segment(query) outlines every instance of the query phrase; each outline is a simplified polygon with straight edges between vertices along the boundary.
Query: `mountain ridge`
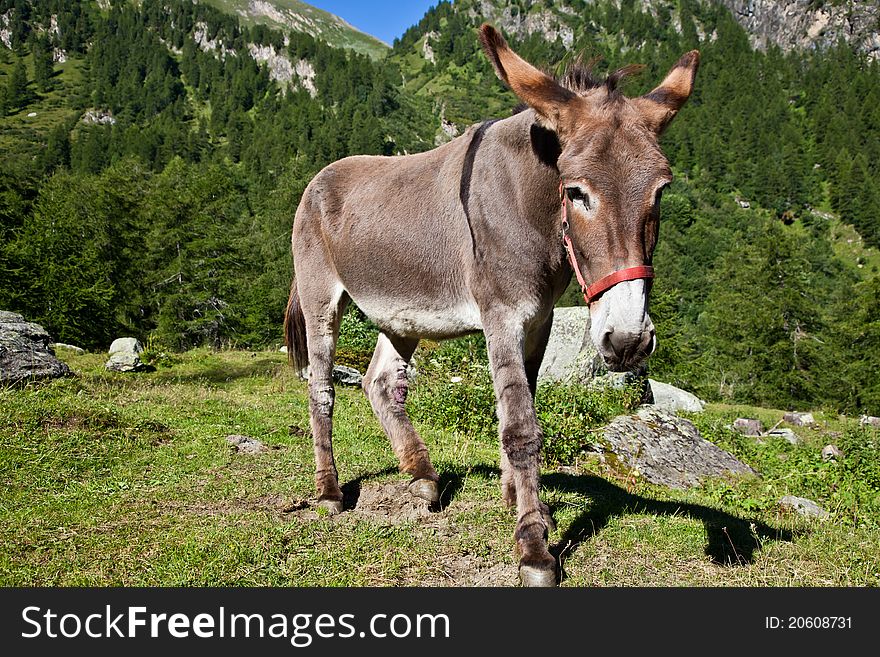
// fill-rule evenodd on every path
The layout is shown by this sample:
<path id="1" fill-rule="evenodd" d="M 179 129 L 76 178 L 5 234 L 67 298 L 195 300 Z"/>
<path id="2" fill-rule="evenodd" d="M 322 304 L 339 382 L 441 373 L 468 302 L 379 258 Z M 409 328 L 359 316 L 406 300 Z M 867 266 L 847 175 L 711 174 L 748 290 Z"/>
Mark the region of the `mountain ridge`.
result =
<path id="1" fill-rule="evenodd" d="M 376 59 L 381 59 L 390 50 L 390 46 L 376 37 L 357 28 L 341 17 L 299 0 L 199 0 L 204 4 L 212 6 L 226 13 L 234 15 L 247 24 L 260 24 L 285 31 L 292 30 L 303 32 L 337 47 L 348 48 Z"/>

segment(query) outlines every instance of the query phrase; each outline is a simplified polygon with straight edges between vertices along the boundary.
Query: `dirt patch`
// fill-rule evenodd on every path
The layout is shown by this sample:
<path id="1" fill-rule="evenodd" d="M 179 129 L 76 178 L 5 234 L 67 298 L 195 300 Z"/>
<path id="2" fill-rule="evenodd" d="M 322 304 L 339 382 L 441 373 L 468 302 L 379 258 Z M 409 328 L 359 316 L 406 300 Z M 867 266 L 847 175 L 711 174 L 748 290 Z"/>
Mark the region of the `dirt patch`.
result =
<path id="1" fill-rule="evenodd" d="M 396 524 L 430 518 L 433 514 L 427 501 L 413 496 L 409 493 L 406 482 L 375 484 L 364 486 L 359 491 L 353 512 L 355 516 L 378 520 L 384 523 Z"/>
<path id="2" fill-rule="evenodd" d="M 518 567 L 514 564 L 489 563 L 486 559 L 468 554 L 450 554 L 442 556 L 436 565 L 441 576 L 425 581 L 424 586 L 477 587 L 509 587 L 518 586 Z"/>
<path id="3" fill-rule="evenodd" d="M 433 510 L 427 501 L 412 496 L 408 489 L 408 482 L 368 483 L 354 488 L 344 487 L 346 494 L 346 510 L 341 514 L 331 517 L 331 521 L 340 523 L 369 522 L 381 525 L 416 524 L 412 531 L 423 531 L 435 536 L 441 549 L 454 550 L 461 538 L 469 534 L 469 528 L 458 524 L 452 519 L 464 509 L 481 505 L 474 502 L 455 503 L 452 507 L 437 511 Z M 412 583 L 419 586 L 490 587 L 518 586 L 518 567 L 513 563 L 497 563 L 480 556 L 455 551 L 441 554 L 431 566 L 432 574 Z M 306 504 L 302 502 L 284 510 L 286 517 L 306 521 L 312 521 L 322 517 L 317 511 L 313 500 Z M 485 505 L 493 503 L 486 500 Z"/>

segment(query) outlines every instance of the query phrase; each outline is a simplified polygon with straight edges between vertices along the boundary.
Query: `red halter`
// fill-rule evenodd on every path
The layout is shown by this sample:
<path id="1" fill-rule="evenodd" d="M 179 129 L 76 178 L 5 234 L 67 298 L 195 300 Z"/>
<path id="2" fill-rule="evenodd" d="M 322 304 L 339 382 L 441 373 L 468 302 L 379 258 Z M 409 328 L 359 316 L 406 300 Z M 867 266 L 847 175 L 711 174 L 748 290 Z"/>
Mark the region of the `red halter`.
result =
<path id="1" fill-rule="evenodd" d="M 606 291 L 621 282 L 640 279 L 654 279 L 654 270 L 652 266 L 634 266 L 615 271 L 588 286 L 583 277 L 579 267 L 572 242 L 569 233 L 569 223 L 567 217 L 567 209 L 563 182 L 560 182 L 559 190 L 562 208 L 562 240 L 567 252 L 568 258 L 584 296 L 585 301 L 588 306 Z"/>

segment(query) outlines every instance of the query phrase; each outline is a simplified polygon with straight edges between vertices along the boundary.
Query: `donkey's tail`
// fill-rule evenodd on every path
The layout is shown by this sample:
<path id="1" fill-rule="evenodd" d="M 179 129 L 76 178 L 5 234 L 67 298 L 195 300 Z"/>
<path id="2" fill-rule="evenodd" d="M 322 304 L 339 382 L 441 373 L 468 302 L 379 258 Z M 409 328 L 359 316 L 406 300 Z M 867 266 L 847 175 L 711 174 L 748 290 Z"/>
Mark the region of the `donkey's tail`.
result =
<path id="1" fill-rule="evenodd" d="M 305 326 L 305 319 L 302 310 L 295 280 L 291 283 L 291 290 L 284 320 L 284 332 L 289 362 L 299 371 L 308 366 L 308 356 Z"/>

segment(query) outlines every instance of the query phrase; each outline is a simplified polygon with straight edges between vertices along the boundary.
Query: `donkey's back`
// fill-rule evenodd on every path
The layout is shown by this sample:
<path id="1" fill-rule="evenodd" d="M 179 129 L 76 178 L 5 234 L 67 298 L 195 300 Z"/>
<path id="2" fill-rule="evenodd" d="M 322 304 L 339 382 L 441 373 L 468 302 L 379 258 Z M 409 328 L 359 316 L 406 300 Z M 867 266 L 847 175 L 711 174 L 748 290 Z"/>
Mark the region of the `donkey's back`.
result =
<path id="1" fill-rule="evenodd" d="M 459 198 L 460 176 L 471 134 L 470 130 L 454 141 L 427 153 L 403 156 L 352 156 L 325 167 L 307 186 L 296 214 L 292 235 L 295 274 L 302 303 L 323 304 L 326 300 L 336 304 L 350 299 L 381 328 L 404 337 L 446 338 L 480 329 L 479 314 L 468 290 L 472 253 L 469 229 Z"/>

